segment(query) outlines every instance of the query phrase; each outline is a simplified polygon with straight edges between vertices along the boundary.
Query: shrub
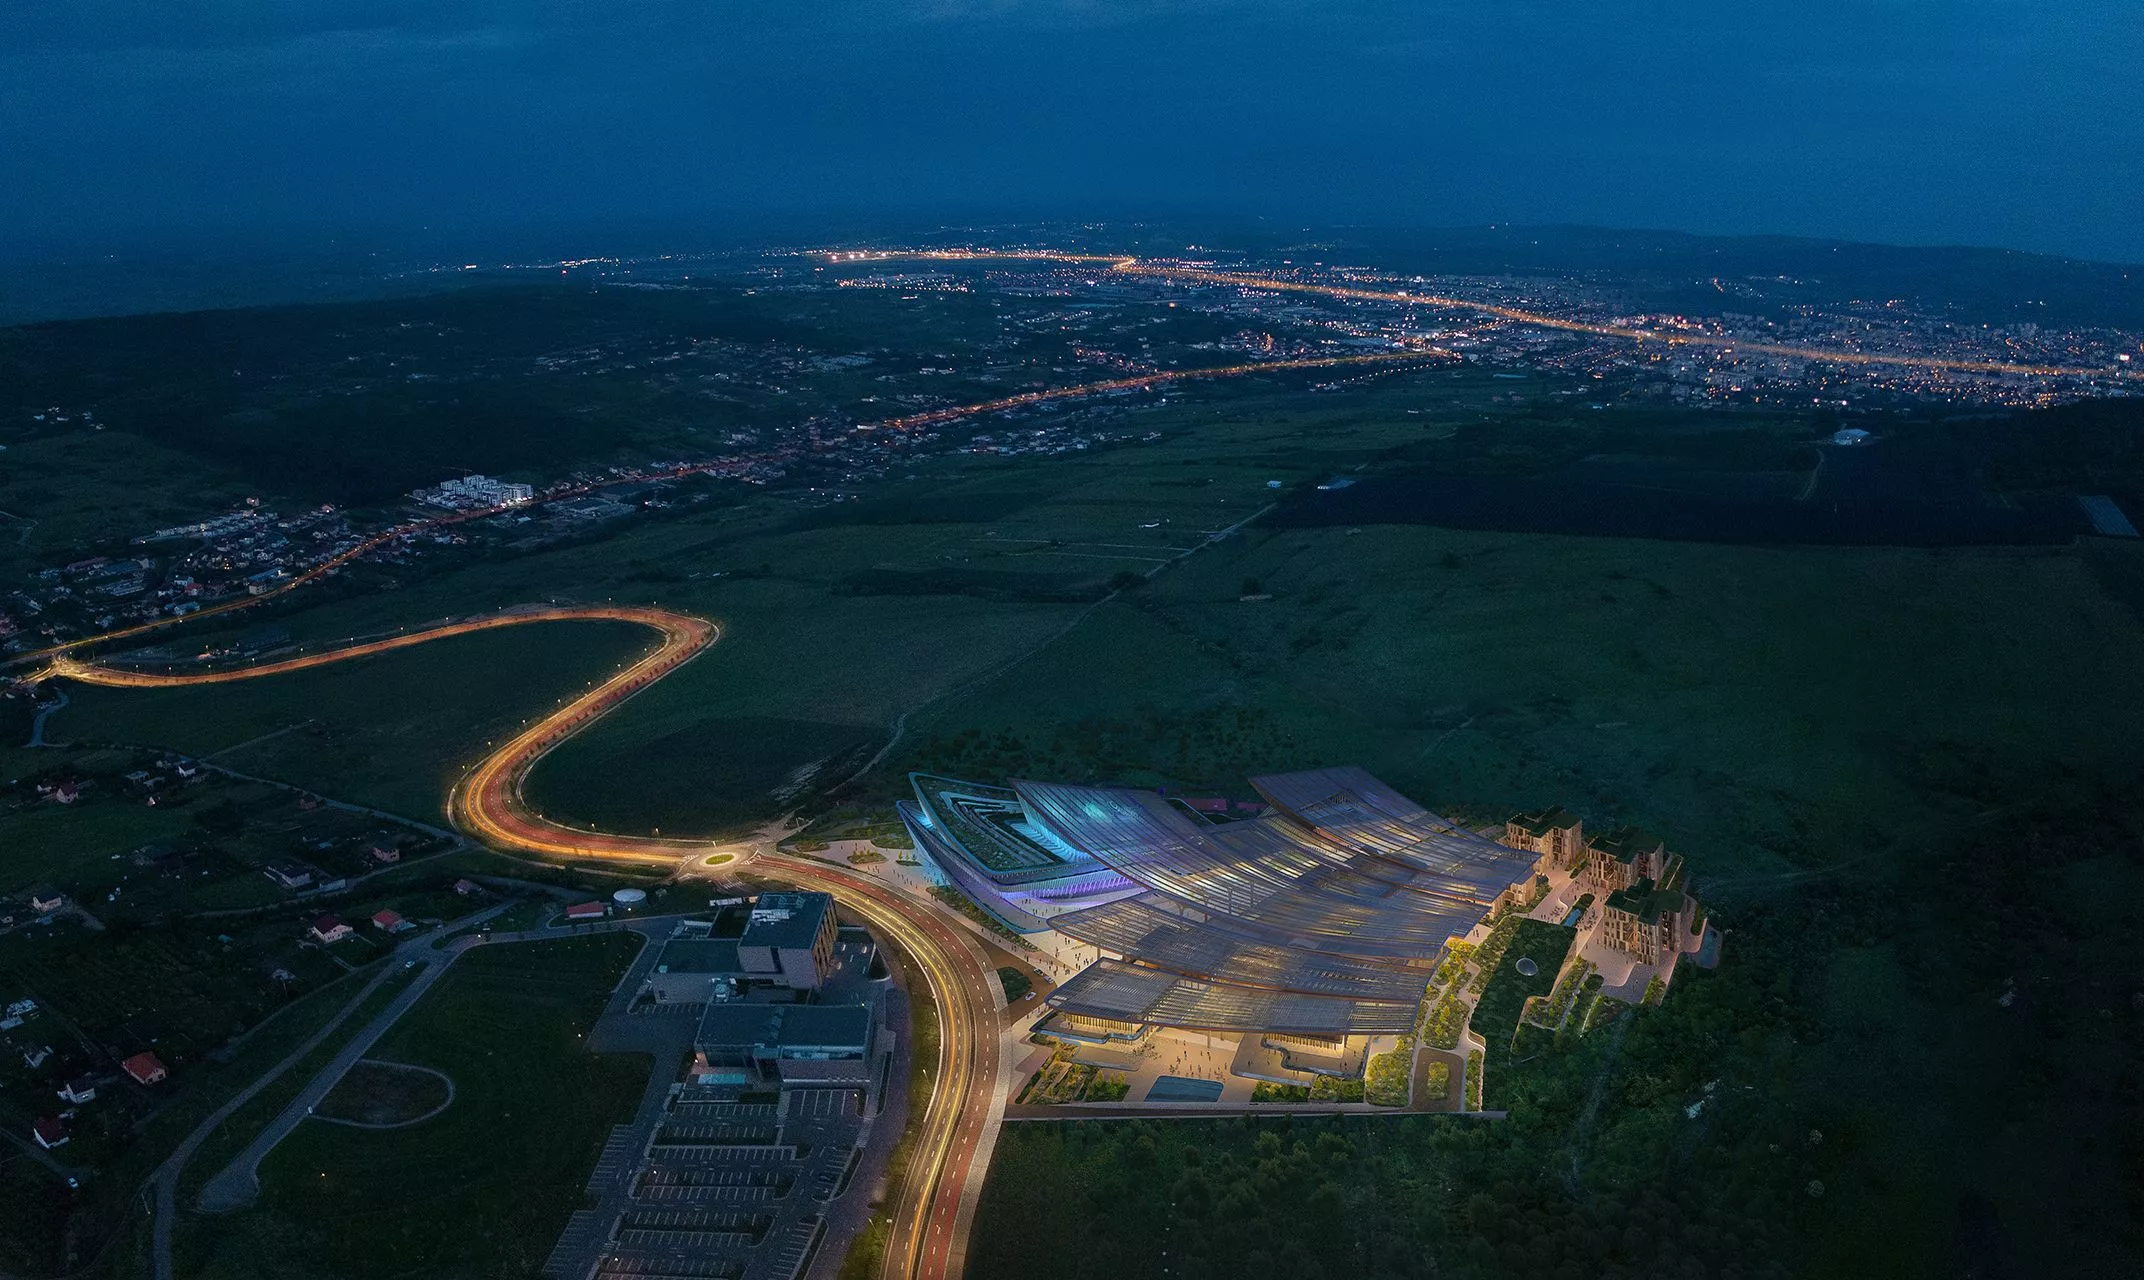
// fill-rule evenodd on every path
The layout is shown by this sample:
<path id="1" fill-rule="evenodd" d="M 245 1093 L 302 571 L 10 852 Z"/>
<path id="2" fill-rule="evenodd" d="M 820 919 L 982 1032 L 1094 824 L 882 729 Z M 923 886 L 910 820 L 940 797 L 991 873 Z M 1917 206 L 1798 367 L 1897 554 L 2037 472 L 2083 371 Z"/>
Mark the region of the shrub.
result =
<path id="1" fill-rule="evenodd" d="M 1376 1105 L 1391 1107 L 1406 1106 L 1409 1093 L 1409 1077 L 1414 1057 L 1412 1046 L 1403 1042 L 1403 1048 L 1373 1056 L 1369 1063 L 1366 1077 L 1365 1100 Z"/>
<path id="2" fill-rule="evenodd" d="M 1429 1016 L 1424 1033 L 1425 1042 L 1437 1048 L 1452 1049 L 1457 1047 L 1468 1022 L 1469 1008 L 1456 994 L 1447 994 L 1439 1000 Z"/>

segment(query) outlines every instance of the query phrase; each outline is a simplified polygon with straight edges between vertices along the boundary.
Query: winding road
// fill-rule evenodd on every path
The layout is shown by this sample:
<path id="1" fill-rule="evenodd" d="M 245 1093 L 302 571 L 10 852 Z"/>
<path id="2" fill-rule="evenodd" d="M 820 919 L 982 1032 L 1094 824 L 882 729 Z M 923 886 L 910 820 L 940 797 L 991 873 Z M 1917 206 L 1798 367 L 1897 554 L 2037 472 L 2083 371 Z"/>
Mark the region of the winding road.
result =
<path id="1" fill-rule="evenodd" d="M 884 1274 L 919 1280 L 949 1280 L 963 1271 L 967 1231 L 1003 1113 L 1006 1066 L 999 1042 L 1005 1002 L 993 968 L 976 942 L 930 901 L 829 865 L 739 846 L 578 830 L 536 814 L 523 798 L 523 780 L 551 750 L 698 655 L 719 639 L 720 629 L 709 620 L 651 607 L 594 605 L 534 607 L 447 622 L 420 631 L 245 667 L 190 671 L 128 669 L 55 654 L 39 677 L 124 688 L 182 687 L 258 679 L 400 650 L 458 635 L 543 622 L 603 620 L 641 624 L 659 636 L 654 647 L 597 686 L 541 717 L 485 757 L 454 787 L 447 806 L 455 826 L 496 848 L 557 858 L 667 865 L 687 870 L 725 852 L 762 875 L 800 888 L 831 892 L 844 907 L 913 958 L 933 991 L 942 1025 L 933 1088 L 916 1133 L 916 1148 L 894 1209 Z"/>

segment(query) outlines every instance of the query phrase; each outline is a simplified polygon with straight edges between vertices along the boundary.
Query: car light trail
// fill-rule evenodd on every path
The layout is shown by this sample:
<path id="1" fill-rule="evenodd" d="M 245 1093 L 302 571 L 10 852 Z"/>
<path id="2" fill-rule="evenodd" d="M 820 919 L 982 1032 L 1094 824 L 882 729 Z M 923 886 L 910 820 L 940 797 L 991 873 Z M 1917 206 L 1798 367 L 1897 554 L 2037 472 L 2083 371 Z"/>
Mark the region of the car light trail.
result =
<path id="1" fill-rule="evenodd" d="M 997 978 L 979 951 L 931 905 L 852 873 L 781 855 L 759 855 L 754 869 L 793 886 L 825 891 L 916 960 L 939 1006 L 941 1035 L 932 1088 L 918 1131 L 918 1151 L 894 1211 L 884 1274 L 922 1280 L 953 1280 L 965 1255 L 961 1204 L 988 1167 L 999 1073 L 998 1014 L 988 986 Z M 598 605 L 534 607 L 452 622 L 397 636 L 245 667 L 192 671 L 146 671 L 92 663 L 56 652 L 35 677 L 122 688 L 157 688 L 223 684 L 307 670 L 469 634 L 545 621 L 624 621 L 652 628 L 660 638 L 653 648 L 593 688 L 539 718 L 478 762 L 450 792 L 447 812 L 458 827 L 493 847 L 560 858 L 688 867 L 720 849 L 715 843 L 579 831 L 533 813 L 521 791 L 527 774 L 551 750 L 703 652 L 720 637 L 712 621 L 651 607 Z"/>

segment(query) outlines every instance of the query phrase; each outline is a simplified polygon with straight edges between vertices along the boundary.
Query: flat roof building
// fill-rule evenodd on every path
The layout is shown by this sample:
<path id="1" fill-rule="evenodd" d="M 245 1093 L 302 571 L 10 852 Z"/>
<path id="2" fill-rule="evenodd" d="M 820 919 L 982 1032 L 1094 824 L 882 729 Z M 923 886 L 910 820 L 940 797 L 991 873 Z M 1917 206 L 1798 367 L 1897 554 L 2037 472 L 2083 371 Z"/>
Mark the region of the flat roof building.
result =
<path id="1" fill-rule="evenodd" d="M 773 1004 L 729 1001 L 709 1004 L 695 1038 L 696 1075 L 723 1069 L 744 1070 L 756 1078 L 819 1086 L 834 1084 L 866 1085 L 870 1078 L 869 1061 L 874 1043 L 875 1011 L 868 1005 Z"/>
<path id="2" fill-rule="evenodd" d="M 743 973 L 754 977 L 772 979 L 796 989 L 814 990 L 821 986 L 834 963 L 833 954 L 837 927 L 831 894 L 818 893 L 762 893 L 754 903 L 745 931 L 736 944 L 737 959 Z"/>
<path id="3" fill-rule="evenodd" d="M 734 939 L 715 938 L 699 934 L 679 934 L 665 942 L 644 987 L 661 1003 L 695 1003 L 709 1000 L 712 987 L 718 980 L 735 979 L 743 973 L 738 957 L 738 942 Z"/>

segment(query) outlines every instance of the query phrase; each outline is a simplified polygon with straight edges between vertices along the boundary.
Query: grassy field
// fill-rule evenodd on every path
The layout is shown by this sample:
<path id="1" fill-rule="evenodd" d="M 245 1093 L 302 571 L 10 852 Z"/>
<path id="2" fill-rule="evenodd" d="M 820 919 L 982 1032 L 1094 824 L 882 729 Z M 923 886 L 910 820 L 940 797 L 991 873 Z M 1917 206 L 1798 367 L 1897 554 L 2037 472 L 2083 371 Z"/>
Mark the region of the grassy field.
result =
<path id="1" fill-rule="evenodd" d="M 1537 1059 L 1492 1072 L 1491 1102 L 1532 1116 L 1450 1166 L 1410 1166 L 1419 1193 L 1501 1176 L 1548 1222 L 1572 1183 L 1543 1160 L 1577 1161 L 1600 1206 L 1658 1225 L 1658 1195 L 1700 1205 L 1654 1238 L 1716 1265 L 1740 1254 L 1719 1233 L 1755 1240 L 1813 1274 L 1868 1274 L 1856 1242 L 1882 1234 L 1882 1269 L 1926 1275 L 1980 1252 L 2029 1257 L 2087 1238 L 2115 1250 L 2130 1229 L 2116 1194 L 2144 1123 L 2120 1085 L 2144 1050 L 2126 1014 L 2117 974 L 2129 910 L 2099 917 L 2077 905 L 2135 877 L 2133 725 L 2144 717 L 2144 554 L 2108 543 L 2055 549 L 1763 547 L 1454 531 L 1421 525 L 1277 530 L 1254 524 L 1099 604 L 1111 576 L 1143 571 L 1260 510 L 1275 491 L 1455 441 L 1485 468 L 1558 464 L 1592 440 L 1553 384 L 1506 391 L 1453 374 L 1392 381 L 1363 397 L 1193 396 L 1149 417 L 1166 435 L 1152 446 L 1044 461 L 942 460 L 855 506 L 785 516 L 763 503 L 642 525 L 609 540 L 447 573 L 391 593 L 299 608 L 285 622 L 322 637 L 559 595 L 655 602 L 722 619 L 726 636 L 714 650 L 545 762 L 530 790 L 550 814 L 629 830 L 714 831 L 776 813 L 792 785 L 854 768 L 905 715 L 905 733 L 883 766 L 837 802 L 862 813 L 900 793 L 905 769 L 1180 785 L 1243 794 L 1248 773 L 1356 761 L 1422 801 L 1481 820 L 1560 802 L 1595 824 L 1638 821 L 1682 853 L 1728 944 L 1721 973 L 1679 977 L 1670 999 Z M 489 663 L 412 654 L 342 673 L 340 731 L 367 748 L 333 754 L 295 731 L 247 749 L 333 796 L 435 810 L 454 757 L 606 656 L 551 656 L 547 627 Z M 213 749 L 306 717 L 324 697 L 261 685 L 254 711 L 89 694 L 55 722 L 62 732 L 135 740 L 188 732 Z M 1040 1177 L 1017 1153 L 1078 1140 L 1023 1125 L 983 1210 L 979 1238 L 1081 1241 L 1116 1208 L 1076 1179 L 1117 1177 L 1081 1155 L 1042 1199 L 1001 1189 L 1001 1179 Z M 1508 1232 L 1474 1225 L 1462 1192 L 1411 1239 L 1464 1275 L 1540 1273 Z M 1045 1264 L 993 1242 L 977 1267 Z M 2006 977 L 2031 994 L 2029 1014 L 1995 1003 Z M 2100 1192 L 2059 1201 L 2077 1167 Z M 2106 1009 L 2109 1049 L 2080 1045 Z M 1730 1213 L 1715 1184 L 1751 1199 Z M 2124 1118 L 2088 1121 L 2092 1098 Z"/>
<path id="2" fill-rule="evenodd" d="M 156 690 L 71 688 L 69 707 L 53 720 L 49 731 L 61 740 L 122 741 L 175 748 L 238 771 L 314 788 L 334 797 L 427 821 L 439 821 L 447 791 L 489 740 L 598 679 L 648 646 L 649 632 L 626 624 L 578 622 L 481 633 L 374 658 L 236 685 Z"/>
<path id="3" fill-rule="evenodd" d="M 320 1116 L 362 1124 L 395 1125 L 410 1123 L 448 1103 L 450 1086 L 446 1078 L 432 1073 L 368 1059 L 355 1064 L 316 1109 Z"/>
<path id="4" fill-rule="evenodd" d="M 2144 707 L 2144 678 L 2120 657 L 2144 632 L 2074 553 L 2025 551 L 1780 550 L 1373 528 L 1247 536 L 1202 555 L 1102 611 L 1052 648 L 921 726 L 949 743 L 966 730 L 1016 747 L 952 765 L 1240 788 L 1241 770 L 1358 761 L 1424 801 L 1488 817 L 1559 802 L 1595 821 L 1636 820 L 1661 831 L 1701 875 L 1752 875 L 1878 853 L 1922 823 L 1970 819 L 1999 799 L 1959 793 L 1960 774 L 1994 777 L 2056 765 L 2106 775 L 2123 751 L 2126 718 Z M 1236 585 L 1256 576 L 1277 599 L 1238 603 Z"/>
<path id="5" fill-rule="evenodd" d="M 303 1125 L 262 1166 L 263 1195 L 258 1207 L 204 1225 L 205 1240 L 188 1273 L 200 1277 L 263 1275 L 366 1276 L 393 1274 L 463 1277 L 534 1274 L 549 1251 L 611 1126 L 628 1118 L 645 1082 L 647 1063 L 631 1056 L 598 1057 L 587 1054 L 581 1041 L 634 952 L 637 939 L 615 934 L 552 942 L 489 946 L 468 954 L 378 1047 L 376 1056 L 433 1067 L 456 1079 L 456 1101 L 443 1115 L 407 1130 L 365 1131 L 330 1125 Z"/>
<path id="6" fill-rule="evenodd" d="M 11 897 L 38 881 L 73 880 L 101 863 L 151 842 L 174 839 L 192 830 L 192 815 L 183 811 L 104 801 L 105 797 L 95 797 L 77 806 L 43 805 L 0 816 L 0 896 Z"/>

